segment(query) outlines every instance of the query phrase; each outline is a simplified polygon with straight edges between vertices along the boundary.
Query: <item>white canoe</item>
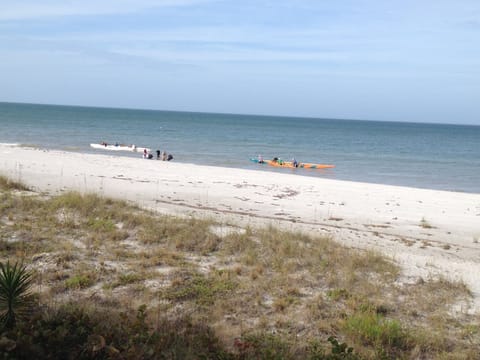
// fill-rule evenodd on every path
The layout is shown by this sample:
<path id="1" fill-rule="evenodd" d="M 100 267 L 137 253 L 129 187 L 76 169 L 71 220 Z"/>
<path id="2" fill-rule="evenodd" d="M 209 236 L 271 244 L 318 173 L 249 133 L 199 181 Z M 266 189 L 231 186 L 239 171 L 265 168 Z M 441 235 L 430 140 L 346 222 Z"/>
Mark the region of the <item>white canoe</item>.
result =
<path id="1" fill-rule="evenodd" d="M 109 145 L 99 144 L 90 144 L 91 147 L 96 149 L 100 149 L 114 151 L 122 151 L 139 152 L 143 153 L 145 149 L 148 152 L 152 151 L 149 148 L 139 147 L 134 146 L 136 145 L 129 145 L 131 146 L 125 145 L 115 145 L 107 144 Z"/>

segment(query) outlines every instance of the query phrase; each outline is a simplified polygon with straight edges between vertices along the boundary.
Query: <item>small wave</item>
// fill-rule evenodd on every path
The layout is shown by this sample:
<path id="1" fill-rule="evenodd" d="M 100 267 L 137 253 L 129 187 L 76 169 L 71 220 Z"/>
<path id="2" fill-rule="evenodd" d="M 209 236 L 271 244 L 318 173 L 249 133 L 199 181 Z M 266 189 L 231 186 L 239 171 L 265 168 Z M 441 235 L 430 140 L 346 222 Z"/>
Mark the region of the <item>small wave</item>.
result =
<path id="1" fill-rule="evenodd" d="M 16 143 L 0 143 L 0 146 L 16 147 L 20 146 L 20 144 Z"/>

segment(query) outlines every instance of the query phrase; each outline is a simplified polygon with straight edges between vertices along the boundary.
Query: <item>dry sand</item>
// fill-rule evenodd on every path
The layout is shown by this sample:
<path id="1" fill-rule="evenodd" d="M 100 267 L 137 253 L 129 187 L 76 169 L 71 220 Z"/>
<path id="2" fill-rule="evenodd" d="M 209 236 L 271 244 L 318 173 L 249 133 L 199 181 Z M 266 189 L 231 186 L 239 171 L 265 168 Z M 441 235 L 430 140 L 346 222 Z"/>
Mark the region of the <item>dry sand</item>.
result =
<path id="1" fill-rule="evenodd" d="M 478 311 L 480 307 L 480 194 L 471 194 L 342 181 L 301 176 L 302 168 L 295 174 L 286 174 L 148 160 L 117 156 L 85 154 L 17 147 L 3 143 L 0 147 L 0 174 L 22 182 L 38 191 L 53 194 L 68 190 L 96 193 L 110 197 L 132 201 L 143 207 L 169 214 L 207 216 L 224 223 L 255 226 L 269 225 L 290 230 L 300 230 L 313 234 L 330 235 L 336 240 L 351 247 L 375 249 L 392 257 L 403 267 L 402 281 L 416 281 L 418 277 L 443 276 L 449 279 L 464 281 L 474 294 L 474 304 L 468 311 Z"/>

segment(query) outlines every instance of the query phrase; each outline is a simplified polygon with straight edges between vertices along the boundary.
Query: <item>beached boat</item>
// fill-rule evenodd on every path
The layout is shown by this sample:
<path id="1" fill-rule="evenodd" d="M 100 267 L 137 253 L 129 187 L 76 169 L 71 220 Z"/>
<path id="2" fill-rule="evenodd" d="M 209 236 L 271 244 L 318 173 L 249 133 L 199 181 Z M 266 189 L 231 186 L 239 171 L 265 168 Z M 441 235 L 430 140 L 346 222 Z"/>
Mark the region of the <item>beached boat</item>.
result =
<path id="1" fill-rule="evenodd" d="M 319 169 L 334 168 L 335 166 L 336 165 L 326 164 L 304 163 L 299 162 L 297 167 L 296 168 L 292 162 L 279 160 L 279 161 L 268 160 L 264 160 L 263 163 L 272 166 L 276 167 L 293 168 Z M 260 163 L 258 159 L 252 158 L 250 160 L 257 163 Z"/>
<path id="2" fill-rule="evenodd" d="M 105 144 L 90 144 L 91 147 L 97 149 L 107 150 L 114 151 L 122 151 L 139 152 L 143 153 L 145 149 L 148 152 L 152 151 L 149 148 L 139 147 L 136 146 L 132 144 L 133 145 L 115 144 L 109 144 L 103 143 Z"/>

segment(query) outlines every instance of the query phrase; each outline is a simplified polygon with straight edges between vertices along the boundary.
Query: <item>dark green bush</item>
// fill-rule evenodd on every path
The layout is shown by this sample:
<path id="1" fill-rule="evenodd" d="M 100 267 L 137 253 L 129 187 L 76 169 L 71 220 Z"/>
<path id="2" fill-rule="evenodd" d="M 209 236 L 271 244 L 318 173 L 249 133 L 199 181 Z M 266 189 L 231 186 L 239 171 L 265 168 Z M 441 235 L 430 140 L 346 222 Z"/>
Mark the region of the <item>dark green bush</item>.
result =
<path id="1" fill-rule="evenodd" d="M 82 307 L 74 304 L 68 304 L 56 310 L 49 310 L 36 313 L 26 322 L 19 323 L 17 329 L 2 333 L 4 343 L 14 344 L 7 347 L 0 345 L 0 357 L 23 359 L 107 359 L 111 358 L 132 359 L 229 359 L 233 356 L 223 349 L 214 334 L 206 325 L 194 322 L 187 318 L 171 320 L 160 320 L 155 327 L 148 323 L 145 305 L 140 307 L 136 312 L 115 312 L 103 309 Z"/>

